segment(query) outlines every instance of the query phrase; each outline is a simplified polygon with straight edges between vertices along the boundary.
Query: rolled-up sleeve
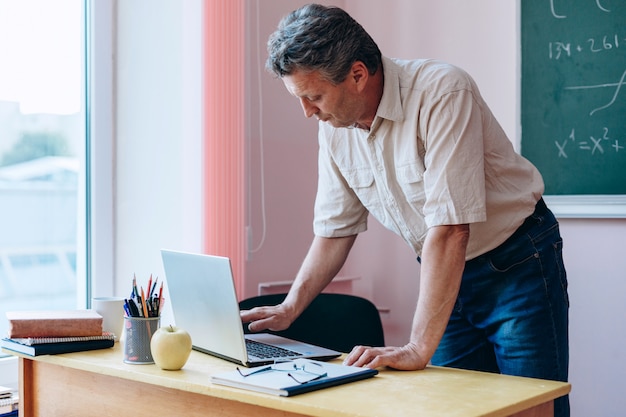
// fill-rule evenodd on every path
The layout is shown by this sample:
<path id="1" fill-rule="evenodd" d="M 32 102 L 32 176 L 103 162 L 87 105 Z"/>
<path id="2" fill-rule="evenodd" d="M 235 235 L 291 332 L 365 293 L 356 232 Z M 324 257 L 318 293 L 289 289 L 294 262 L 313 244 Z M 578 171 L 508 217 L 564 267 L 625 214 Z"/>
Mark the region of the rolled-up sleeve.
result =
<path id="1" fill-rule="evenodd" d="M 325 237 L 342 237 L 357 234 L 367 230 L 368 211 L 361 202 L 351 186 L 366 184 L 367 178 L 361 178 L 356 174 L 352 176 L 353 184 L 349 184 L 335 163 L 331 154 L 325 131 L 322 127 L 319 132 L 318 181 L 318 187 L 315 205 L 314 231 L 315 235 Z"/>
<path id="2" fill-rule="evenodd" d="M 426 222 L 429 227 L 440 225 L 484 222 L 486 218 L 486 205 L 482 110 L 479 103 L 475 100 L 472 92 L 466 89 L 460 89 L 443 95 L 428 111 L 428 129 L 424 131 L 426 152 L 425 161 L 427 168 L 424 178 L 426 197 L 424 212 Z"/>

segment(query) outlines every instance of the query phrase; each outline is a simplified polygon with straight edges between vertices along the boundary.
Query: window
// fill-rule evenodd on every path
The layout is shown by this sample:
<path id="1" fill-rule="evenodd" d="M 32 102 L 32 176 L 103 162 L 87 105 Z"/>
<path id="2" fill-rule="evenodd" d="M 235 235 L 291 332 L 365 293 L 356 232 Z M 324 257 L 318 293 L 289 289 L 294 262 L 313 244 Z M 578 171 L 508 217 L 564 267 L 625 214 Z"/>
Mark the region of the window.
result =
<path id="1" fill-rule="evenodd" d="M 21 309 L 69 309 L 86 307 L 87 271 L 86 261 L 87 233 L 86 151 L 85 36 L 85 5 L 83 0 L 0 0 L 0 107 L 0 241 L 0 334 L 7 334 L 6 311 Z"/>

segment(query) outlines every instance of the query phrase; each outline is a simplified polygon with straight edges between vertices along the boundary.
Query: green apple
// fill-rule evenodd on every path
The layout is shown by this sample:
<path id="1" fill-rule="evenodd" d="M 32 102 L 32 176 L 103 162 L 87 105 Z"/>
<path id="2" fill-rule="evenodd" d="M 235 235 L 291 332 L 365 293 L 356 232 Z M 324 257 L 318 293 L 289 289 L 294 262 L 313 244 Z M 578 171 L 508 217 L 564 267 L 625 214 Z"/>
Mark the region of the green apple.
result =
<path id="1" fill-rule="evenodd" d="M 150 342 L 150 346 L 153 359 L 157 366 L 164 370 L 178 370 L 182 368 L 188 360 L 192 347 L 192 341 L 188 332 L 176 326 L 169 325 L 158 329 L 153 335 Z"/>

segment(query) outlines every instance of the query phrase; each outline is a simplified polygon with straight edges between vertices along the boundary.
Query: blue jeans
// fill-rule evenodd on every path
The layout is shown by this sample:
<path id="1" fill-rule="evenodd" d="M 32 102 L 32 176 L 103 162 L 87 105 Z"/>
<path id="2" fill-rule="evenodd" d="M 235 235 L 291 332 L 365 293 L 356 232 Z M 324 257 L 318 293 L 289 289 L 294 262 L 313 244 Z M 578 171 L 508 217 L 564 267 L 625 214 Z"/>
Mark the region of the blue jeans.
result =
<path id="1" fill-rule="evenodd" d="M 567 381 L 569 356 L 568 349 L 568 306 L 567 281 L 562 256 L 562 244 L 558 223 L 541 199 L 535 211 L 509 239 L 497 248 L 466 263 L 459 294 L 444 335 L 432 360 L 433 365 L 502 373 L 512 375 L 563 381 Z M 569 400 L 567 396 L 555 400 L 555 417 L 569 417 Z"/>

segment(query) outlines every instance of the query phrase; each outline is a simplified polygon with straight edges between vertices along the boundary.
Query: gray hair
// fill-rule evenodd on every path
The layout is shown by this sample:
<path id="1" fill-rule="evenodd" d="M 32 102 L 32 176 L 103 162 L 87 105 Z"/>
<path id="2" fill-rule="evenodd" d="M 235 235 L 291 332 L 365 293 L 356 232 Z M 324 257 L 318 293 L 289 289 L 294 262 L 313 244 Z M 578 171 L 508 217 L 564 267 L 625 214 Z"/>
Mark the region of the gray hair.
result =
<path id="1" fill-rule="evenodd" d="M 339 84 L 345 80 L 354 62 L 361 61 L 367 68 L 370 74 L 374 74 L 381 66 L 382 60 L 381 53 L 375 42 L 359 23 L 343 10 L 337 7 L 329 7 L 317 4 L 309 4 L 292 12 L 281 20 L 276 31 L 269 38 L 267 47 L 269 55 L 266 64 L 267 69 L 280 77 L 292 74 L 297 70 L 312 71 L 319 71 L 322 76 L 333 84 Z"/>

